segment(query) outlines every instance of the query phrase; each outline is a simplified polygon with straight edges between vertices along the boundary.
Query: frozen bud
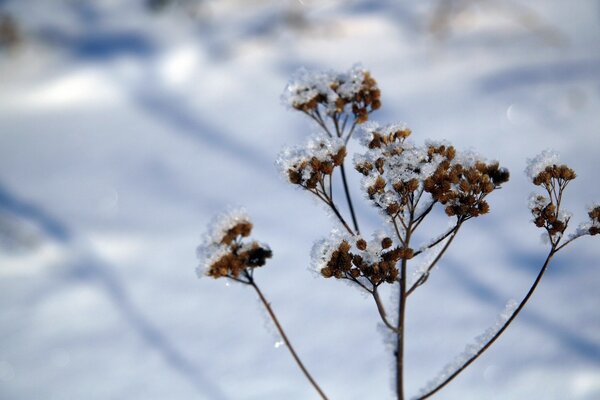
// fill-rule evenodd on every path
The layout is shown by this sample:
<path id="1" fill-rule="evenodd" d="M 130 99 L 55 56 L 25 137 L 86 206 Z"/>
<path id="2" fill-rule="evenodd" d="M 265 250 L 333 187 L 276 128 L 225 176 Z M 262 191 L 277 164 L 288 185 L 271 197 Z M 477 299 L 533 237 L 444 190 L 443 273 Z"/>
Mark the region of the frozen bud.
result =
<path id="1" fill-rule="evenodd" d="M 387 249 L 391 247 L 393 244 L 392 238 L 386 237 L 382 239 L 381 245 L 383 249 Z"/>

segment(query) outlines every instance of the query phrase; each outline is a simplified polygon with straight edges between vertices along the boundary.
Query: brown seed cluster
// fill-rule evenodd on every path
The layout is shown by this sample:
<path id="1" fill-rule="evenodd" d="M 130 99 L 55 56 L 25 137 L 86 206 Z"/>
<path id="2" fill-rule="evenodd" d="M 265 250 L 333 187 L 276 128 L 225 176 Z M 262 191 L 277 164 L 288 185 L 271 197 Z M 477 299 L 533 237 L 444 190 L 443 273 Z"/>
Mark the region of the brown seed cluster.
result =
<path id="1" fill-rule="evenodd" d="M 440 154 L 445 158 L 439 165 L 434 174 L 424 180 L 424 190 L 432 195 L 433 199 L 445 206 L 445 211 L 448 216 L 455 216 L 461 219 L 465 219 L 479 216 L 489 212 L 489 204 L 483 198 L 509 180 L 509 173 L 507 169 L 500 167 L 498 163 L 487 164 L 481 161 L 477 161 L 471 166 L 465 166 L 460 163 L 452 162 L 456 154 L 453 146 L 429 147 L 429 154 Z"/>
<path id="2" fill-rule="evenodd" d="M 242 221 L 226 231 L 219 244 L 226 247 L 226 251 L 208 267 L 206 274 L 214 278 L 227 277 L 238 278 L 244 269 L 264 266 L 267 259 L 272 257 L 272 251 L 266 246 L 254 241 L 244 244 L 241 239 L 249 236 L 252 229 L 252 224 L 246 221 Z"/>
<path id="3" fill-rule="evenodd" d="M 534 185 L 543 187 L 547 191 L 549 198 L 542 196 L 537 196 L 533 203 L 531 210 L 534 218 L 534 222 L 536 226 L 545 228 L 550 236 L 562 235 L 566 229 L 569 219 L 559 215 L 559 205 L 561 201 L 563 191 L 569 182 L 576 178 L 576 173 L 566 165 L 558 165 L 554 164 L 547 166 L 532 179 Z"/>
<path id="4" fill-rule="evenodd" d="M 352 112 L 357 123 L 360 124 L 367 121 L 369 113 L 380 108 L 381 104 L 380 99 L 380 91 L 375 80 L 368 71 L 364 71 L 358 90 L 354 91 L 349 91 L 345 90 L 345 81 L 341 78 L 343 75 L 334 79 L 329 83 L 329 87 L 336 95 L 333 103 L 327 93 L 320 92 L 305 102 L 297 102 L 293 104 L 293 107 L 308 114 L 319 113 L 318 109 L 320 105 L 330 112 L 334 112 L 340 114 L 344 112 L 348 105 Z"/>
<path id="5" fill-rule="evenodd" d="M 410 129 L 403 127 L 398 127 L 398 128 L 386 133 L 376 131 L 372 132 L 372 138 L 368 144 L 369 149 L 381 148 L 385 146 L 389 145 L 395 142 L 401 142 L 409 136 L 410 136 L 412 132 Z"/>
<path id="6" fill-rule="evenodd" d="M 320 159 L 314 156 L 305 158 L 300 160 L 290 167 L 287 171 L 288 178 L 291 183 L 300 185 L 309 189 L 315 189 L 319 183 L 323 182 L 325 176 L 332 175 L 335 167 L 342 165 L 342 164 L 347 153 L 344 145 L 334 154 L 329 154 L 324 158 Z"/>
<path id="7" fill-rule="evenodd" d="M 548 234 L 552 237 L 558 234 L 563 234 L 567 226 L 567 221 L 560 219 L 556 205 L 545 197 L 539 194 L 533 201 L 534 205 L 532 206 L 531 211 L 534 217 L 534 222 L 537 227 L 544 228 L 548 231 Z"/>
<path id="8" fill-rule="evenodd" d="M 576 178 L 576 173 L 570 168 L 566 165 L 551 165 L 553 166 L 548 166 L 541 172 L 533 178 L 533 183 L 537 186 L 552 187 L 553 184 L 561 184 L 572 180 Z"/>
<path id="9" fill-rule="evenodd" d="M 326 278 L 334 277 L 338 279 L 345 279 L 356 280 L 361 277 L 368 279 L 372 284 L 376 286 L 384 282 L 390 283 L 394 283 L 398 277 L 399 272 L 396 264 L 399 260 L 412 258 L 414 253 L 411 248 L 402 248 L 398 247 L 392 248 L 394 242 L 388 237 L 384 237 L 380 244 L 380 259 L 376 262 L 367 262 L 371 257 L 367 255 L 368 245 L 366 241 L 362 239 L 357 240 L 356 245 L 357 251 L 353 253 L 351 245 L 345 239 L 340 243 L 336 250 L 333 251 L 325 267 L 321 268 L 321 274 Z"/>
<path id="10" fill-rule="evenodd" d="M 595 235 L 600 233 L 600 206 L 595 206 L 595 207 L 591 209 L 588 213 L 592 223 L 591 227 L 589 229 L 589 234 L 591 235 Z"/>

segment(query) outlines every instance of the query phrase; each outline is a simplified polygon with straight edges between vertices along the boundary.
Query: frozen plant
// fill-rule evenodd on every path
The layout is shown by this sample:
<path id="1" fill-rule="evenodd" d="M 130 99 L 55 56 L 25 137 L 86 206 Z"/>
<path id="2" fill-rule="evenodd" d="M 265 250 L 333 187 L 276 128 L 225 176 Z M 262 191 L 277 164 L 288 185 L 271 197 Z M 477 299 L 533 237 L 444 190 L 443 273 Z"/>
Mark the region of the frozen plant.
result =
<path id="1" fill-rule="evenodd" d="M 510 173 L 496 161 L 490 161 L 475 153 L 462 151 L 445 142 L 414 143 L 410 138 L 412 131 L 400 123 L 383 125 L 370 121 L 370 115 L 381 106 L 379 88 L 370 73 L 358 65 L 343 73 L 300 70 L 286 87 L 282 99 L 290 108 L 304 113 L 320 127 L 320 133 L 310 138 L 305 145 L 283 149 L 276 164 L 289 182 L 316 197 L 327 207 L 338 224 L 327 237 L 316 242 L 312 251 L 311 269 L 324 278 L 343 280 L 372 297 L 386 332 L 393 337 L 394 371 L 396 395 L 399 400 L 405 399 L 404 380 L 405 317 L 408 297 L 426 282 L 463 226 L 469 221 L 491 212 L 488 197 L 509 180 Z M 541 188 L 543 192 L 531 194 L 529 206 L 535 225 L 543 229 L 549 249 L 535 280 L 521 301 L 510 301 L 495 325 L 483 334 L 413 398 L 420 400 L 428 398 L 440 391 L 485 352 L 505 331 L 530 299 L 555 255 L 577 238 L 600 234 L 600 205 L 596 204 L 588 209 L 589 221 L 582 223 L 573 233 L 566 235 L 572 216 L 562 206 L 565 190 L 577 174 L 568 166 L 560 163 L 558 153 L 545 151 L 529 161 L 526 173 L 533 184 Z M 267 245 L 248 239 L 253 226 L 244 211 L 234 210 L 216 220 L 199 249 L 199 275 L 230 279 L 253 287 L 270 315 L 297 364 L 322 399 L 328 398 L 301 362 L 254 278 L 255 269 L 264 265 L 272 253 Z M 347 142 L 355 135 L 365 150 L 353 157 L 353 168 L 362 175 L 361 188 L 367 200 L 379 211 L 386 226 L 384 233 L 373 233 L 371 241 L 361 235 L 346 178 Z M 392 285 L 397 296 L 393 316 L 389 315 L 379 293 L 383 285 Z M 336 170 L 340 172 L 349 222 L 333 196 Z M 435 208 L 441 208 L 448 217 L 448 224 L 441 227 L 424 223 Z M 425 230 L 431 230 L 430 239 L 421 243 L 416 242 L 415 232 Z"/>

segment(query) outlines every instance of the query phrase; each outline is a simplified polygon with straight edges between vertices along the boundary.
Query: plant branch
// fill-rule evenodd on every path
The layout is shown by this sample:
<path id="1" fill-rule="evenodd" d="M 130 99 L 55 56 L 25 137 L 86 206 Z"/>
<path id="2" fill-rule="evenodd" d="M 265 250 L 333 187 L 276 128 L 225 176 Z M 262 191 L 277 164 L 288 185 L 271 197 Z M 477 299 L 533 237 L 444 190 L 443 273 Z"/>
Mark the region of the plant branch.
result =
<path id="1" fill-rule="evenodd" d="M 453 240 L 456 236 L 460 227 L 460 224 L 453 229 L 454 232 L 448 241 L 447 241 L 442 249 L 425 271 L 417 280 L 411 287 L 407 292 L 407 296 L 411 294 L 416 288 L 420 286 L 426 282 L 428 278 L 430 273 L 440 259 L 441 259 Z"/>
<path id="2" fill-rule="evenodd" d="M 341 170 L 342 180 L 346 197 L 346 198 L 351 215 L 352 220 L 354 228 L 357 234 L 361 234 L 359 229 L 358 224 L 353 205 L 348 187 L 344 164 L 342 163 L 340 167 Z"/>
<path id="3" fill-rule="evenodd" d="M 492 337 L 472 356 L 465 362 L 453 373 L 437 386 L 426 393 L 416 398 L 418 400 L 423 400 L 431 396 L 436 393 L 449 383 L 455 378 L 488 349 L 502 334 L 519 314 L 535 291 L 550 262 L 557 250 L 553 245 L 536 279 L 523 299 L 513 313 L 493 337 Z"/>
<path id="4" fill-rule="evenodd" d="M 327 400 L 327 397 L 314 379 L 310 374 L 298 356 L 290 342 L 287 336 L 274 313 L 269 303 L 264 296 L 261 291 L 253 280 L 248 276 L 250 280 L 249 283 L 255 290 L 266 309 L 273 322 L 291 354 L 297 364 L 302 371 L 305 376 L 309 381 L 318 393 L 323 400 Z"/>
<path id="5" fill-rule="evenodd" d="M 378 311 L 383 322 L 388 328 L 396 333 L 399 333 L 399 329 L 395 327 L 389 322 L 387 318 L 385 309 L 383 304 L 377 291 L 377 287 L 375 286 L 372 292 L 371 292 L 377 306 Z"/>

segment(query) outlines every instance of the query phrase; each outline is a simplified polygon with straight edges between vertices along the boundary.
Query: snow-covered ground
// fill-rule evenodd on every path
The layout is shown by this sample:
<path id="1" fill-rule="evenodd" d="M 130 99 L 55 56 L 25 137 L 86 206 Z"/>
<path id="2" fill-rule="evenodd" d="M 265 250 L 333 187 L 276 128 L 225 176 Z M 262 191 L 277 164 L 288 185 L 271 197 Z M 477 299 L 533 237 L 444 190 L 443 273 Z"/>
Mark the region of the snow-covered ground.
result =
<path id="1" fill-rule="evenodd" d="M 358 61 L 371 71 L 382 90 L 382 108 L 371 116 L 381 122 L 404 121 L 413 129 L 414 140 L 446 139 L 463 149 L 472 148 L 512 170 L 511 181 L 491 197 L 492 213 L 467 224 L 435 274 L 409 299 L 406 380 L 411 396 L 494 322 L 508 300 L 522 298 L 547 252 L 526 208 L 531 186 L 523 172 L 527 159 L 547 148 L 556 149 L 579 176 L 569 187 L 566 204 L 577 222 L 584 219 L 586 206 L 600 199 L 600 5 L 597 1 L 456 1 L 454 9 L 442 1 L 296 0 L 257 0 L 183 1 L 160 12 L 150 11 L 142 1 L 0 0 L 0 12 L 13 14 L 23 35 L 19 47 L 0 51 L 0 399 L 306 399 L 317 398 L 270 326 L 253 292 L 246 287 L 195 277 L 195 249 L 211 216 L 229 205 L 245 205 L 255 222 L 255 237 L 270 244 L 275 257 L 255 275 L 303 359 L 331 399 L 392 399 L 392 357 L 378 328 L 379 318 L 372 300 L 340 282 L 316 278 L 307 270 L 312 242 L 329 234 L 332 223 L 322 205 L 282 180 L 273 163 L 282 146 L 300 143 L 316 129 L 308 120 L 280 104 L 280 95 L 290 75 L 300 66 L 345 70 Z M 600 399 L 600 247 L 597 238 L 584 237 L 558 255 L 527 308 L 495 346 L 437 396 L 441 399 Z M 359 193 L 359 173 L 350 176 L 364 233 L 381 228 L 381 220 Z"/>

